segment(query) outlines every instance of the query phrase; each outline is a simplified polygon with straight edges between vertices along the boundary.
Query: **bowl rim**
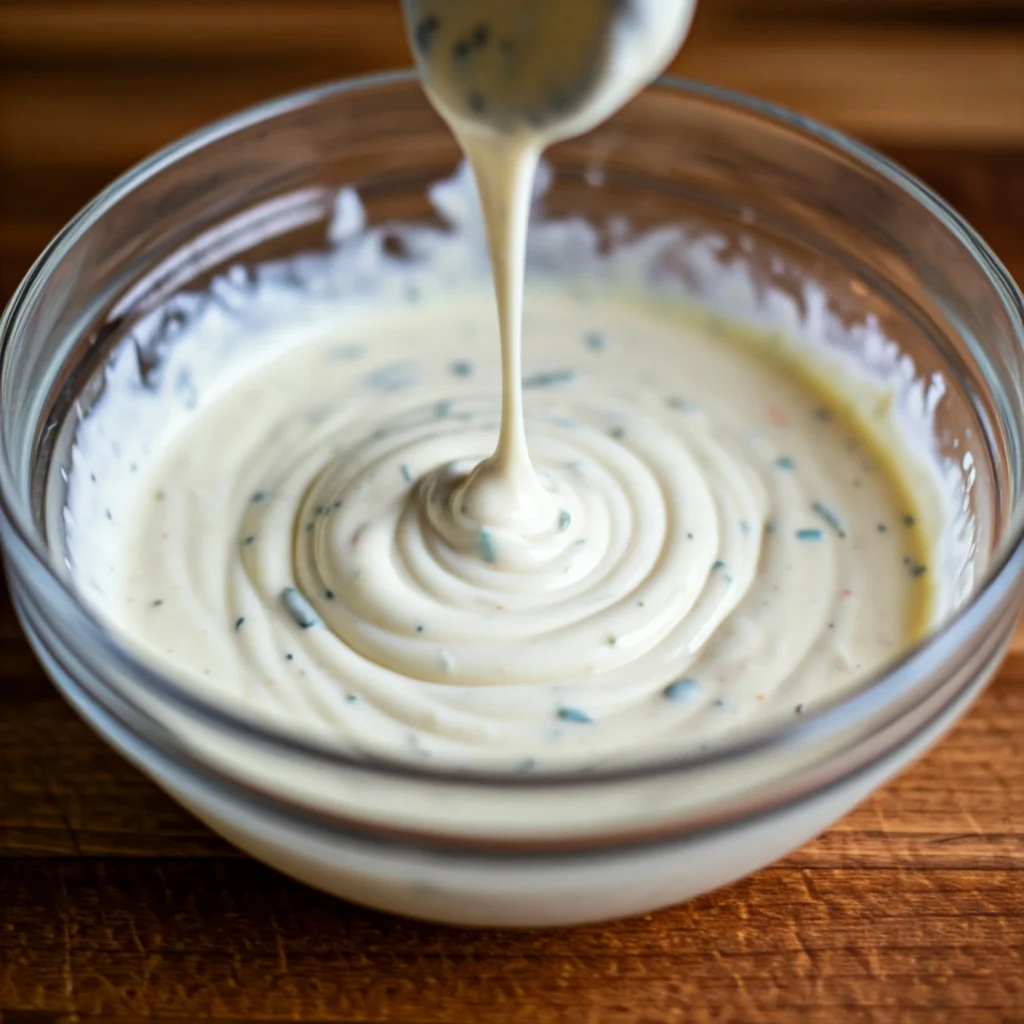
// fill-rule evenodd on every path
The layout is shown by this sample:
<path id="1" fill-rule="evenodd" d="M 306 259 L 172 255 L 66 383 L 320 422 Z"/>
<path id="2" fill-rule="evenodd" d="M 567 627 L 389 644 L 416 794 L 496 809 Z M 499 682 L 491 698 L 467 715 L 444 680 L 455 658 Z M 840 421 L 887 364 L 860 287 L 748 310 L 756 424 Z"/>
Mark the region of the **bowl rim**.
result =
<path id="1" fill-rule="evenodd" d="M 506 771 L 445 769 L 382 757 L 347 754 L 309 736 L 300 736 L 241 716 L 170 679 L 131 652 L 79 598 L 69 582 L 54 572 L 49 550 L 35 526 L 30 509 L 16 498 L 17 485 L 0 435 L 0 523 L 3 548 L 14 545 L 28 558 L 32 573 L 41 575 L 59 606 L 58 615 L 77 626 L 137 686 L 155 691 L 189 716 L 283 752 L 383 777 L 464 787 L 525 790 L 549 787 L 569 790 L 684 773 L 771 754 L 813 747 L 870 724 L 881 712 L 890 711 L 875 727 L 882 730 L 930 695 L 939 683 L 916 695 L 916 686 L 952 660 L 1001 604 L 1024 573 L 1024 501 L 1018 502 L 1003 541 L 976 592 L 932 633 L 863 681 L 857 690 L 787 723 L 757 731 L 714 749 L 583 773 L 573 768 L 517 775 Z M 195 151 L 246 128 L 343 95 L 417 82 L 420 76 L 412 69 L 360 76 L 301 90 L 249 107 L 200 128 L 152 154 L 114 180 L 69 221 L 36 259 L 0 317 L 0 386 L 5 378 L 9 352 L 17 343 L 21 312 L 45 279 L 54 271 L 70 246 L 129 191 Z M 1024 297 L 1003 265 L 969 224 L 931 189 L 892 160 L 840 132 L 769 102 L 723 88 L 665 75 L 651 87 L 742 111 L 827 145 L 889 181 L 943 224 L 979 265 L 995 291 L 1022 349 L 1024 345 Z"/>

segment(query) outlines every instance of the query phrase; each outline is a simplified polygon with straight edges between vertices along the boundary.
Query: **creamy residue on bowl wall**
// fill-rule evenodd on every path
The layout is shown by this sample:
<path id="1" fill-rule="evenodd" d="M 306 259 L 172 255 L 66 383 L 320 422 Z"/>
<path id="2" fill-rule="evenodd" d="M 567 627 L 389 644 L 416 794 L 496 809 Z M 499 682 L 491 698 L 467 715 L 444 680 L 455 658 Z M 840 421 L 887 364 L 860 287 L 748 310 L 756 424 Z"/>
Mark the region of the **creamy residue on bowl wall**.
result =
<path id="1" fill-rule="evenodd" d="M 483 234 L 471 177 L 465 170 L 430 191 L 449 227 L 368 228 L 355 192 L 338 194 L 330 253 L 231 271 L 203 294 L 180 293 L 137 325 L 106 371 L 104 394 L 79 425 L 66 507 L 68 562 L 76 587 L 126 645 L 195 693 L 280 727 L 388 758 L 523 771 L 588 766 L 697 748 L 813 710 L 851 691 L 961 602 L 971 587 L 973 530 L 964 493 L 971 466 L 942 466 L 934 448 L 932 420 L 944 383 L 920 380 L 872 320 L 845 329 L 829 317 L 824 295 L 809 282 L 800 300 L 754 285 L 743 259 L 722 259 L 723 240 L 675 226 L 613 243 L 583 220 L 537 221 L 531 228 L 523 382 L 529 449 L 554 512 L 530 531 L 482 524 L 456 500 L 466 473 L 494 450 L 500 402 L 499 351 Z M 406 255 L 394 257 L 385 239 L 398 231 Z"/>

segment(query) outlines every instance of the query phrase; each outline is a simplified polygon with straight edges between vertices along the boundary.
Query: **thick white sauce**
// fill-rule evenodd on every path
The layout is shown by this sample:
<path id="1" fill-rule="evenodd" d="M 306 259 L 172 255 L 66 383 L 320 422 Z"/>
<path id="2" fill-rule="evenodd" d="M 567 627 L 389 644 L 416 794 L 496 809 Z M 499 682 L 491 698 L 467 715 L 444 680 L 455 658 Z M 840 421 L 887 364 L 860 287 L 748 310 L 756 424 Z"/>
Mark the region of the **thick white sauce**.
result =
<path id="1" fill-rule="evenodd" d="M 865 424 L 761 342 L 712 317 L 701 319 L 639 285 L 578 290 L 554 272 L 531 293 L 526 309 L 527 367 L 520 388 L 522 263 L 532 176 L 543 143 L 589 124 L 579 111 L 556 122 L 489 135 L 472 117 L 446 107 L 478 175 L 495 274 L 501 345 L 496 337 L 493 298 L 481 283 L 453 289 L 445 260 L 421 262 L 414 286 L 353 305 L 335 320 L 322 309 L 287 329 L 249 327 L 248 349 L 225 345 L 211 387 L 193 385 L 212 346 L 184 345 L 168 395 L 181 402 L 114 486 L 96 455 L 120 420 L 98 414 L 83 423 L 69 503 L 70 558 L 77 581 L 127 643 L 191 688 L 287 725 L 385 756 L 524 770 L 553 765 L 588 766 L 661 748 L 677 750 L 832 699 L 893 656 L 929 623 L 934 606 L 925 531 Z M 645 73 L 612 61 L 591 85 L 589 110 L 602 116 L 641 86 Z M 687 28 L 690 4 L 658 4 L 646 29 L 673 40 L 646 73 L 657 72 Z M 99 507 L 115 540 L 86 553 L 73 534 Z M 442 103 L 447 78 L 427 78 Z M 636 24 L 613 37 L 623 46 Z"/>
<path id="2" fill-rule="evenodd" d="M 338 331 L 325 318 L 189 401 L 195 404 L 132 477 L 108 525 L 118 533 L 103 597 L 103 612 L 167 672 L 200 690 L 377 753 L 509 766 L 597 761 L 659 744 L 694 746 L 740 726 L 802 711 L 841 692 L 897 652 L 920 626 L 930 586 L 914 513 L 861 429 L 759 344 L 729 337 L 723 323 L 689 321 L 680 309 L 624 293 L 584 294 L 543 286 L 527 302 L 526 333 L 534 342 L 524 389 L 527 432 L 539 480 L 558 511 L 557 521 L 528 537 L 503 525 L 483 529 L 455 498 L 469 473 L 494 448 L 501 372 L 490 297 L 483 288 L 432 300 L 425 288 L 402 307 L 373 311 Z"/>

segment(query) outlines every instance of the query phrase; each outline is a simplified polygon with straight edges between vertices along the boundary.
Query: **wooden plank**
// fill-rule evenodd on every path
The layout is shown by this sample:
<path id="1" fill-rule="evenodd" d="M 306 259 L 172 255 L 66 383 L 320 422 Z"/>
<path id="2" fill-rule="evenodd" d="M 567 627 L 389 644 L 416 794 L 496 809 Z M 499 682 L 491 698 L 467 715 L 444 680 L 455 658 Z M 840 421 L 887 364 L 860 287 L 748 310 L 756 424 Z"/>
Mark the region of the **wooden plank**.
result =
<path id="1" fill-rule="evenodd" d="M 340 0 L 272 5 L 255 0 L 240 3 L 121 3 L 54 0 L 44 4 L 18 2 L 0 8 L 0 57 L 4 118 L 0 141 L 0 158 L 9 163 L 67 160 L 72 151 L 95 162 L 124 163 L 213 117 L 276 93 L 356 73 L 408 65 L 410 59 L 396 4 L 386 0 Z M 1024 139 L 1024 27 L 848 22 L 842 18 L 824 25 L 730 13 L 707 4 L 698 16 L 692 37 L 672 71 L 769 99 L 845 129 L 886 141 L 997 145 Z"/>
<path id="2" fill-rule="evenodd" d="M 816 870 L 780 867 L 679 908 L 617 924 L 550 932 L 469 931 L 404 921 L 329 900 L 252 862 L 42 861 L 0 862 L 0 883 L 9 927 L 0 938 L 4 959 L 0 1004 L 14 1011 L 70 1012 L 122 1022 L 152 1016 L 185 1020 L 445 1021 L 612 1022 L 811 1020 L 1009 1021 L 1024 992 L 1018 925 L 1024 908 L 1019 872 Z"/>

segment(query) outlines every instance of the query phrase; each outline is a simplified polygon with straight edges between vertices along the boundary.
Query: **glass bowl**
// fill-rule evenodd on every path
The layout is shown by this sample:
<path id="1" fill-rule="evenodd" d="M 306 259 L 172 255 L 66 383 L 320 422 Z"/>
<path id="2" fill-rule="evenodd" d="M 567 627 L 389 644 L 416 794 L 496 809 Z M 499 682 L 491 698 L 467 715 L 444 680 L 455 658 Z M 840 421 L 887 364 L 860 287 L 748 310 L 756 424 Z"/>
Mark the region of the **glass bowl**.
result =
<path id="1" fill-rule="evenodd" d="M 963 500 L 950 546 L 967 553 L 947 616 L 926 640 L 852 693 L 814 712 L 711 751 L 641 762 L 612 770 L 509 776 L 361 758 L 186 691 L 132 656 L 76 593 L 67 568 L 63 508 L 75 434 L 101 392 L 112 353 L 134 344 L 142 376 L 158 363 L 180 325 L 171 300 L 186 293 L 235 302 L 260 264 L 328 252 L 339 189 L 355 188 L 366 210 L 366 228 L 439 222 L 426 190 L 456 170 L 461 154 L 410 73 L 337 84 L 275 101 L 200 131 L 144 162 L 102 193 L 61 232 L 31 270 L 0 321 L 0 525 L 11 594 L 29 640 L 60 691 L 98 732 L 212 828 L 255 856 L 321 889 L 376 907 L 430 919 L 476 925 L 563 925 L 644 912 L 691 897 L 761 867 L 813 837 L 935 741 L 964 710 L 995 670 L 1014 629 L 1024 592 L 1022 477 L 1024 473 L 1024 305 L 1009 276 L 973 231 L 940 200 L 890 161 L 827 129 L 765 104 L 690 83 L 662 80 L 601 128 L 548 153 L 551 181 L 538 218 L 582 217 L 608 238 L 678 224 L 723 268 L 741 266 L 765 299 L 760 313 L 798 335 L 811 321 L 854 361 L 879 357 L 878 342 L 910 372 L 950 484 Z M 729 296 L 682 271 L 676 286 L 713 309 Z M 134 334 L 164 311 L 160 331 Z"/>

